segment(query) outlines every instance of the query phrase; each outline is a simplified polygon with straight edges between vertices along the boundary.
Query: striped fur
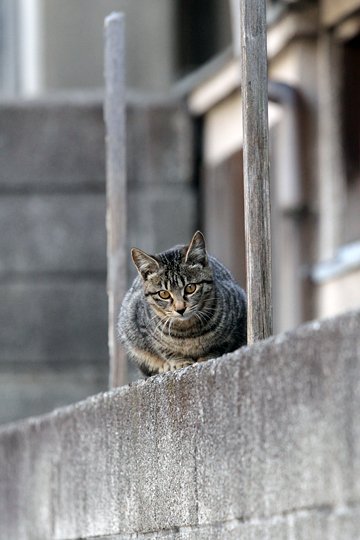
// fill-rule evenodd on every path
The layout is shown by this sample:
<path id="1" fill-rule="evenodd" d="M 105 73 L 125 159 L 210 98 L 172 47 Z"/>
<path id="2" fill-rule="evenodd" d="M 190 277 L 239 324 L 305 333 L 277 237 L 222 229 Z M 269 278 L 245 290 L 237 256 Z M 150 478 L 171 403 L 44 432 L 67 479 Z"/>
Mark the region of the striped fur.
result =
<path id="1" fill-rule="evenodd" d="M 179 368 L 222 355 L 246 344 L 246 304 L 245 293 L 235 281 L 229 271 L 213 257 L 207 254 L 203 235 L 198 230 L 188 246 L 178 246 L 157 255 L 149 255 L 135 247 L 132 251 L 133 261 L 139 273 L 125 297 L 120 312 L 118 323 L 119 336 L 129 355 L 146 375 L 152 375 Z"/>

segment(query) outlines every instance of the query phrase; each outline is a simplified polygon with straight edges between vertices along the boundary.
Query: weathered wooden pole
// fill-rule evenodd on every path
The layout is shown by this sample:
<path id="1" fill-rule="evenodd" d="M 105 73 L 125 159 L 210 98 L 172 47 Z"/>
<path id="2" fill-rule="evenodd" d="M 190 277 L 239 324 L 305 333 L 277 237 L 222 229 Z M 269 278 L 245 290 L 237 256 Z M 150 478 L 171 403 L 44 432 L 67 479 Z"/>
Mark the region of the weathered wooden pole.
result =
<path id="1" fill-rule="evenodd" d="M 248 327 L 248 344 L 272 335 L 271 251 L 270 210 L 268 112 L 267 51 L 266 40 L 266 0 L 240 0 L 239 18 L 241 41 L 240 59 L 241 63 L 241 80 L 243 127 L 243 149 L 245 213 L 245 234 L 247 265 Z"/>
<path id="2" fill-rule="evenodd" d="M 126 356 L 117 339 L 116 330 L 116 324 L 119 308 L 127 287 L 126 272 L 127 193 L 126 184 L 125 125 L 126 103 L 125 70 L 125 23 L 124 16 L 119 13 L 113 13 L 105 19 L 105 112 L 106 138 L 106 185 L 107 207 L 106 221 L 107 233 L 107 280 L 108 302 L 108 339 L 110 359 L 110 372 L 109 383 L 111 388 L 125 383 L 127 374 Z"/>

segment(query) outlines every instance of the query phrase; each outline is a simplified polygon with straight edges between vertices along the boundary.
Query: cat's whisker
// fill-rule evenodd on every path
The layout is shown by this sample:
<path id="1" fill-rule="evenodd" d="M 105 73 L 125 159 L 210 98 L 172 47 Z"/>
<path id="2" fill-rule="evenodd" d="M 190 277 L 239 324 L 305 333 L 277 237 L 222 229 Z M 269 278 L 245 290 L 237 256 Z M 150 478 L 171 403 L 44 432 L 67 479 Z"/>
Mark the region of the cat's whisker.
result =
<path id="1" fill-rule="evenodd" d="M 202 323 L 206 323 L 209 319 L 209 317 L 208 317 L 203 313 L 199 312 L 198 314 L 200 319 Z"/>
<path id="2" fill-rule="evenodd" d="M 171 326 L 174 321 L 174 319 L 171 319 L 169 325 L 168 334 L 170 338 L 171 335 Z"/>
<path id="3" fill-rule="evenodd" d="M 205 305 L 203 309 L 203 311 L 218 311 L 218 309 L 214 307 L 207 306 Z"/>
<path id="4" fill-rule="evenodd" d="M 154 334 L 156 334 L 156 333 L 161 326 L 162 326 L 162 330 L 161 331 L 163 332 L 164 325 L 166 324 L 167 320 L 163 321 L 164 320 L 160 318 L 160 319 L 154 330 Z"/>
<path id="5" fill-rule="evenodd" d="M 195 316 L 199 321 L 201 325 L 202 323 L 203 322 L 199 313 L 197 312 L 198 313 L 194 313 Z"/>
<path id="6" fill-rule="evenodd" d="M 168 324 L 168 334 L 170 338 L 171 332 L 170 334 L 171 326 L 171 325 L 173 321 L 172 317 L 169 317 L 167 322 Z"/>
<path id="7" fill-rule="evenodd" d="M 201 311 L 202 315 L 204 315 L 206 318 L 206 320 L 210 320 L 217 311 L 218 310 L 215 310 L 209 311 L 205 309 Z"/>
<path id="8" fill-rule="evenodd" d="M 164 322 L 162 329 L 162 333 L 165 333 L 166 327 L 170 320 L 170 316 L 167 316 Z"/>
<path id="9" fill-rule="evenodd" d="M 198 319 L 200 316 L 200 320 L 208 320 L 211 316 L 206 313 L 205 309 L 199 310 L 198 310 L 196 305 L 189 310 L 189 313 L 195 315 Z"/>

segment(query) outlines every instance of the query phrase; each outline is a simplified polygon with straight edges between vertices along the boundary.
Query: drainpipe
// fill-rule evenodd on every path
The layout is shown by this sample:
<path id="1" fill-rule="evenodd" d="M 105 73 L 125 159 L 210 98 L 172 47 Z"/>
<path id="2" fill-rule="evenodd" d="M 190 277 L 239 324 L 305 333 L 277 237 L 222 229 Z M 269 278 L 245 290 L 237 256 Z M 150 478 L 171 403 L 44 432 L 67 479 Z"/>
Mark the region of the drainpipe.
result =
<path id="1" fill-rule="evenodd" d="M 295 327 L 308 317 L 311 307 L 308 302 L 309 294 L 309 281 L 305 279 L 304 264 L 309 248 L 304 223 L 306 204 L 303 168 L 304 150 L 302 132 L 302 105 L 300 93 L 297 88 L 281 82 L 269 81 L 268 91 L 269 101 L 281 106 L 283 113 L 280 127 L 276 134 L 276 172 L 272 179 L 275 183 L 272 199 L 274 208 L 273 217 L 274 230 L 278 233 L 273 235 L 273 243 L 274 261 L 282 260 L 274 276 L 275 326 L 277 331 L 283 331 Z"/>

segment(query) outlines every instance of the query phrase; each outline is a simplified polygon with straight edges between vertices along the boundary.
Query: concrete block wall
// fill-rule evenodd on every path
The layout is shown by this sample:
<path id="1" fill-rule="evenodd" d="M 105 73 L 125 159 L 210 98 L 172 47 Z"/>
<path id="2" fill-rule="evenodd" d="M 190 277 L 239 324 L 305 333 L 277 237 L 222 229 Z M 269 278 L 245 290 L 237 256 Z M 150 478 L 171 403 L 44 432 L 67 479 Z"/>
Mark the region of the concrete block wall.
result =
<path id="1" fill-rule="evenodd" d="M 1 422 L 43 412 L 63 404 L 74 402 L 107 387 L 107 304 L 105 283 L 106 269 L 104 135 L 102 113 L 99 99 L 80 97 L 63 97 L 29 102 L 5 102 L 0 104 L 0 230 L 0 418 Z"/>
<path id="2" fill-rule="evenodd" d="M 51 410 L 56 406 L 76 401 L 106 388 L 108 379 L 105 204 L 105 171 L 104 128 L 101 96 L 70 94 L 36 101 L 0 103 L 0 408 L 0 423 Z M 192 126 L 190 118 L 181 103 L 130 96 L 128 108 L 128 163 L 129 185 L 129 243 L 151 250 L 161 249 L 190 238 L 194 228 L 195 195 L 192 184 Z M 137 371 L 131 371 L 131 378 L 138 377 Z"/>
<path id="3" fill-rule="evenodd" d="M 335 319 L 312 323 L 212 361 L 155 377 L 103 394 L 44 416 L 5 426 L 0 429 L 0 539 L 37 540 L 101 539 L 106 540 L 156 539 L 163 540 L 223 539 L 260 540 L 357 540 L 360 536 L 360 425 L 358 419 L 360 407 L 360 312 L 353 312 Z"/>

